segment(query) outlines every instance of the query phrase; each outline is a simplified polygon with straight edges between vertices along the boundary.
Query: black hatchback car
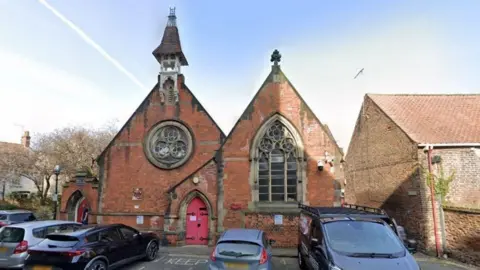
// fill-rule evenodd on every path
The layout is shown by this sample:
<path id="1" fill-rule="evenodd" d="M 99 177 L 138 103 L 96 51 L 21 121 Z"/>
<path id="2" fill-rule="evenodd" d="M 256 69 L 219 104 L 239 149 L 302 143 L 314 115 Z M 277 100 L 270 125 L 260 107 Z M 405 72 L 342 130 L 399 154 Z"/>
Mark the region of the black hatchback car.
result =
<path id="1" fill-rule="evenodd" d="M 157 235 L 153 233 L 142 233 L 131 227 L 120 224 L 112 225 L 100 225 L 89 227 L 85 227 L 75 232 L 60 234 L 51 234 L 47 235 L 45 240 L 38 245 L 28 250 L 29 254 L 25 261 L 25 265 L 24 269 L 61 270 L 74 270 L 78 269 L 87 270 L 113 269 L 140 259 L 145 259 L 150 261 L 156 259 L 159 249 L 159 239 Z"/>
<path id="2" fill-rule="evenodd" d="M 299 228 L 298 262 L 301 269 L 356 270 L 420 270 L 419 266 L 389 223 L 385 222 L 390 218 L 381 213 L 376 214 L 354 209 L 334 207 L 314 207 L 303 205 L 298 205 L 301 209 Z"/>

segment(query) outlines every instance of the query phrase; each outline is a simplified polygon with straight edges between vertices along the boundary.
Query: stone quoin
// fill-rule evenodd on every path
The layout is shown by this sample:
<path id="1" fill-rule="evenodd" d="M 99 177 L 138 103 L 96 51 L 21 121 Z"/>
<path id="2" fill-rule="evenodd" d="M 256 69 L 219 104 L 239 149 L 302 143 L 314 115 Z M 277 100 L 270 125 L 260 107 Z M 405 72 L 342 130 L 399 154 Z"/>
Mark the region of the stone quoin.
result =
<path id="1" fill-rule="evenodd" d="M 165 244 L 191 244 L 212 245 L 220 233 L 229 228 L 259 228 L 265 230 L 270 238 L 276 239 L 276 246 L 291 247 L 296 244 L 298 219 L 298 202 L 312 205 L 331 206 L 340 204 L 340 198 L 337 194 L 343 182 L 343 154 L 327 126 L 322 124 L 283 73 L 280 66 L 281 56 L 276 49 L 272 55 L 272 70 L 227 137 L 187 87 L 181 68 L 189 64 L 182 50 L 176 21 L 175 10 L 171 9 L 161 43 L 152 53 L 160 65 L 158 82 L 126 123 L 97 159 L 98 175 L 86 179 L 81 187 L 70 181 L 64 189 L 61 210 L 61 218 L 76 218 L 75 212 L 80 207 L 89 207 L 90 223 L 123 223 L 144 230 L 153 230 L 163 237 Z M 320 160 L 326 165 L 320 170 L 317 165 Z"/>

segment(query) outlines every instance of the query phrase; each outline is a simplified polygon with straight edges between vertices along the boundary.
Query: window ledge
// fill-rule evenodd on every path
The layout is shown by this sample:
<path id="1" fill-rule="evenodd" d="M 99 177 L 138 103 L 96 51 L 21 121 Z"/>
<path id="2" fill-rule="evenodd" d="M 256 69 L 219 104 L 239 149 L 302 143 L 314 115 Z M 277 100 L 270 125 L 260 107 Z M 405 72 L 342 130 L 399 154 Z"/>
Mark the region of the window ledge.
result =
<path id="1" fill-rule="evenodd" d="M 246 212 L 261 213 L 274 213 L 272 212 L 279 213 L 299 213 L 300 209 L 298 207 L 298 202 L 252 202 L 250 205 L 249 210 Z"/>

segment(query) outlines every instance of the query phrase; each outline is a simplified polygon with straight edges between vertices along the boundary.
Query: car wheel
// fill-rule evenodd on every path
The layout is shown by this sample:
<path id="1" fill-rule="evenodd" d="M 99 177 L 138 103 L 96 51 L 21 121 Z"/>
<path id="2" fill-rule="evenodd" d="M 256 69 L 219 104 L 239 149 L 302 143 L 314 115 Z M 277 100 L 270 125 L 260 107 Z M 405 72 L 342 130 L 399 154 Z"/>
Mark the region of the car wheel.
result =
<path id="1" fill-rule="evenodd" d="M 303 269 L 307 269 L 306 266 L 305 261 L 304 263 L 303 257 L 300 251 L 301 250 L 297 250 L 297 253 L 299 268 L 303 270 Z"/>
<path id="2" fill-rule="evenodd" d="M 108 269 L 107 265 L 104 261 L 100 260 L 96 260 L 89 266 L 84 270 L 106 270 Z"/>
<path id="3" fill-rule="evenodd" d="M 146 260 L 148 261 L 152 261 L 156 259 L 158 254 L 159 248 L 159 246 L 157 242 L 155 241 L 151 241 L 147 247 L 146 250 Z"/>

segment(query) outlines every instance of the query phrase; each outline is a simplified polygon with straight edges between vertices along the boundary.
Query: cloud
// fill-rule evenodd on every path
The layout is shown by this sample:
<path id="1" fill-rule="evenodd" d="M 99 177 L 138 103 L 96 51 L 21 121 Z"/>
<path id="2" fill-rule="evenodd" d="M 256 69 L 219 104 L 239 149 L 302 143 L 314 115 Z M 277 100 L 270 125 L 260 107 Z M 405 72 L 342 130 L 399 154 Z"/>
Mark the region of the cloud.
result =
<path id="1" fill-rule="evenodd" d="M 67 18 L 52 6 L 45 0 L 39 0 L 39 3 L 50 11 L 57 17 L 66 25 L 78 34 L 85 42 L 91 46 L 100 53 L 100 55 L 113 65 L 120 71 L 126 75 L 129 79 L 137 85 L 144 89 L 146 88 L 138 79 L 113 57 L 109 54 L 97 43 L 91 38 L 80 28 L 75 24 Z"/>
<path id="2" fill-rule="evenodd" d="M 100 126 L 108 120 L 116 118 L 126 119 L 131 112 L 124 114 L 118 109 L 126 106 L 114 97 L 105 95 L 106 91 L 87 79 L 70 74 L 65 71 L 56 69 L 46 64 L 37 62 L 18 54 L 0 49 L 0 74 L 6 75 L 0 81 L 0 141 L 20 142 L 21 128 L 35 132 L 43 132 L 52 130 L 59 127 L 71 124 L 83 124 L 87 122 L 92 126 Z"/>

